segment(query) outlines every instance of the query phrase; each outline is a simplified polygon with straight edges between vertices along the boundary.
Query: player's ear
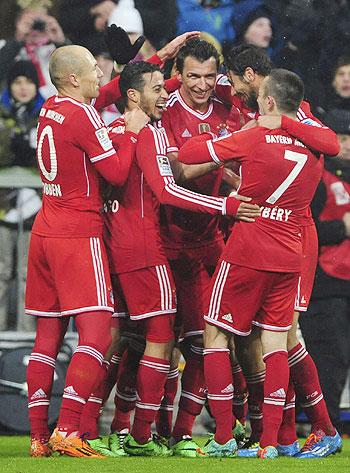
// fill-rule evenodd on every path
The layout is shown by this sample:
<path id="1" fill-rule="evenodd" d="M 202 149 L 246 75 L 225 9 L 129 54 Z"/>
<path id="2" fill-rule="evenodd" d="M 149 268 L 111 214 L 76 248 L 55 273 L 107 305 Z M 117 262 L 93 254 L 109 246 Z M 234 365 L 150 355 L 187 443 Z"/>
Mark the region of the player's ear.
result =
<path id="1" fill-rule="evenodd" d="M 267 99 L 267 103 L 269 111 L 275 110 L 277 107 L 276 101 L 275 100 L 272 96 L 268 96 Z"/>
<path id="2" fill-rule="evenodd" d="M 247 67 L 244 72 L 243 77 L 246 83 L 250 83 L 254 81 L 255 77 L 255 72 L 251 67 Z"/>
<path id="3" fill-rule="evenodd" d="M 181 73 L 176 69 L 174 69 L 177 80 L 182 83 L 183 82 Z"/>
<path id="4" fill-rule="evenodd" d="M 68 82 L 75 87 L 79 87 L 80 83 L 77 75 L 73 73 L 72 73 L 68 75 Z"/>
<path id="5" fill-rule="evenodd" d="M 140 93 L 138 90 L 134 89 L 128 89 L 127 92 L 127 96 L 130 101 L 136 104 L 138 104 L 140 100 Z"/>

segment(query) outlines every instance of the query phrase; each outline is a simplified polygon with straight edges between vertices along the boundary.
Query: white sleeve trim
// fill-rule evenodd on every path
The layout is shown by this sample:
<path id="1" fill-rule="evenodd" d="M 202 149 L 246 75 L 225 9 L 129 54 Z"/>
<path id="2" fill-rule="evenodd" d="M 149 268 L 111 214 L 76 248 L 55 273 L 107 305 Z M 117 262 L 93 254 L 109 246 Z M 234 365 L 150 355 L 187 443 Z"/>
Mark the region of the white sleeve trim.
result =
<path id="1" fill-rule="evenodd" d="M 115 154 L 117 153 L 113 147 L 112 149 L 100 155 L 96 156 L 92 158 L 90 158 L 90 161 L 93 163 L 97 162 Z"/>
<path id="2" fill-rule="evenodd" d="M 208 150 L 212 159 L 216 164 L 221 165 L 222 165 L 222 162 L 216 154 L 213 146 L 213 142 L 210 140 L 209 140 L 206 142 Z"/>

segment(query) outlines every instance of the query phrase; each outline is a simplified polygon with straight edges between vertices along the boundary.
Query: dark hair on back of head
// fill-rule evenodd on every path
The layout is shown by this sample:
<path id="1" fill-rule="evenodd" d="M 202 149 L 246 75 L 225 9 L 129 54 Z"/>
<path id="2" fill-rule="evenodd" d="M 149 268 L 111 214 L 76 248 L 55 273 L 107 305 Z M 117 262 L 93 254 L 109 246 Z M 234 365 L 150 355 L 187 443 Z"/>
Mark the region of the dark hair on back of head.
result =
<path id="1" fill-rule="evenodd" d="M 348 65 L 350 65 L 350 53 L 346 53 L 348 54 L 344 54 L 338 57 L 334 65 L 333 70 L 333 79 L 338 69 L 339 68 Z"/>
<path id="2" fill-rule="evenodd" d="M 303 99 L 304 93 L 304 87 L 303 82 L 297 74 L 285 69 L 273 69 L 263 84 L 264 89 L 262 93 L 266 96 L 272 96 L 275 100 L 279 111 L 289 113 L 296 113 Z"/>
<path id="3" fill-rule="evenodd" d="M 251 45 L 242 45 L 231 48 L 225 56 L 225 65 L 228 70 L 239 76 L 243 76 L 245 71 L 248 67 L 253 69 L 255 73 L 266 77 L 271 72 L 273 65 L 268 55 L 264 49 Z"/>
<path id="4" fill-rule="evenodd" d="M 127 64 L 123 70 L 120 75 L 119 86 L 122 96 L 125 100 L 127 97 L 127 90 L 132 88 L 142 92 L 145 84 L 145 81 L 143 75 L 147 73 L 153 73 L 157 71 L 161 72 L 159 66 L 155 64 L 150 63 L 143 61 L 139 61 L 139 62 Z"/>
<path id="5" fill-rule="evenodd" d="M 220 63 L 220 59 L 219 54 L 216 48 L 210 43 L 204 40 L 197 38 L 192 38 L 186 42 L 184 46 L 181 47 L 177 55 L 176 60 L 176 67 L 179 72 L 182 73 L 184 68 L 184 62 L 187 57 L 192 57 L 201 63 L 202 63 L 214 56 L 218 70 Z"/>

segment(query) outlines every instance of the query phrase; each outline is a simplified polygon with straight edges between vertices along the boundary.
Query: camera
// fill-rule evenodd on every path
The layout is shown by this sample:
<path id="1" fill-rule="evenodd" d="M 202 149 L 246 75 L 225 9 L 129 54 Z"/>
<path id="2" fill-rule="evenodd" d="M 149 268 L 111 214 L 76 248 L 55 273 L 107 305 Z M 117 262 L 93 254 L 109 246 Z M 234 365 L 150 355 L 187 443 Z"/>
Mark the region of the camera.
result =
<path id="1" fill-rule="evenodd" d="M 35 19 L 32 25 L 32 30 L 35 30 L 41 32 L 45 31 L 46 27 L 46 22 L 40 19 Z"/>

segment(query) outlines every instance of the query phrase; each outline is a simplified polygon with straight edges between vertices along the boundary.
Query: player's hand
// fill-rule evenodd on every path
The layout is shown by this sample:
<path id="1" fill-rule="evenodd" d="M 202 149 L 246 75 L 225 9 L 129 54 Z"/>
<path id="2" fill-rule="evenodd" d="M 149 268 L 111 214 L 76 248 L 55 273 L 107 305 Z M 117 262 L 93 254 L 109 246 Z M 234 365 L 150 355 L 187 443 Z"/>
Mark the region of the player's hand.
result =
<path id="1" fill-rule="evenodd" d="M 60 25 L 56 19 L 52 16 L 46 16 L 45 20 L 46 24 L 46 31 L 50 40 L 54 43 L 58 45 L 61 45 L 65 43 L 65 36 L 63 31 Z"/>
<path id="2" fill-rule="evenodd" d="M 163 62 L 167 60 L 175 58 L 180 48 L 185 44 L 187 40 L 201 36 L 199 31 L 192 31 L 181 34 L 167 44 L 161 49 L 157 51 L 157 55 Z"/>
<path id="3" fill-rule="evenodd" d="M 150 120 L 150 117 L 143 112 L 140 108 L 136 108 L 129 112 L 126 112 L 124 116 L 125 122 L 125 131 L 130 131 L 134 133 L 138 134 Z"/>
<path id="4" fill-rule="evenodd" d="M 256 218 L 261 215 L 261 208 L 256 204 L 251 204 L 249 203 L 252 199 L 248 197 L 237 194 L 233 197 L 241 202 L 238 208 L 235 218 L 242 221 L 247 222 L 254 222 Z"/>
<path id="5" fill-rule="evenodd" d="M 264 115 L 258 117 L 257 122 L 258 126 L 270 129 L 277 129 L 281 128 L 282 120 L 282 116 L 276 116 Z"/>
<path id="6" fill-rule="evenodd" d="M 107 47 L 112 58 L 118 64 L 126 64 L 136 56 L 139 50 L 140 50 L 146 39 L 142 34 L 132 45 L 128 35 L 124 29 L 113 24 L 107 28 L 104 36 Z"/>

